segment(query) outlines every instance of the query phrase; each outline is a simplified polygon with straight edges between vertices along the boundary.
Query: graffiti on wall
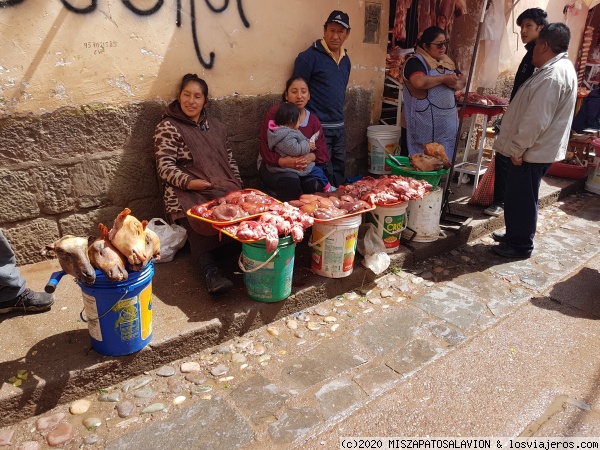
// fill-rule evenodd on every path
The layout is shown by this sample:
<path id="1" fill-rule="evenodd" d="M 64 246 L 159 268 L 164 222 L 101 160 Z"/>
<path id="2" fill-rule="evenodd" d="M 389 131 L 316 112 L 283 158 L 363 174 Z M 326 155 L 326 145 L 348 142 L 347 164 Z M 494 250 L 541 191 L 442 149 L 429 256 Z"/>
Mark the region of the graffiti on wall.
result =
<path id="1" fill-rule="evenodd" d="M 197 58 L 205 69 L 210 69 L 214 66 L 215 52 L 210 52 L 208 61 L 202 55 L 196 23 L 197 18 L 195 5 L 196 0 L 190 0 L 190 14 L 192 37 Z M 156 13 L 164 5 L 164 0 L 157 0 L 152 8 L 142 9 L 135 7 L 130 0 L 121 0 L 124 6 L 137 15 L 146 16 Z M 89 0 L 89 5 L 82 7 L 75 7 L 67 0 L 60 0 L 67 10 L 77 14 L 88 14 L 93 12 L 97 9 L 98 0 Z M 219 7 L 215 7 L 210 0 L 204 0 L 209 9 L 215 13 L 220 13 L 225 11 L 229 6 L 229 0 L 223 0 L 223 5 Z M 238 13 L 243 24 L 246 28 L 250 28 L 250 24 L 246 18 L 241 0 L 236 0 Z M 181 10 L 182 8 L 182 0 L 176 0 L 176 24 L 178 28 L 182 26 Z M 0 8 L 12 7 L 24 2 L 26 0 L 0 0 Z"/>

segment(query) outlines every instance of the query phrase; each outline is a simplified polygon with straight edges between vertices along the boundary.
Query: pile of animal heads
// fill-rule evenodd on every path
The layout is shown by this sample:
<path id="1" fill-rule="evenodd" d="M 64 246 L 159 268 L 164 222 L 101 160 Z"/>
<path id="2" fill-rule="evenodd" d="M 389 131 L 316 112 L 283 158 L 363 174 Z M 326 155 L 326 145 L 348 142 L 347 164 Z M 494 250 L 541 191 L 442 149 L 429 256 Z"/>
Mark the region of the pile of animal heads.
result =
<path id="1" fill-rule="evenodd" d="M 66 235 L 60 239 L 46 246 L 42 254 L 46 255 L 49 250 L 55 253 L 64 272 L 71 275 L 86 285 L 91 285 L 95 284 L 96 274 L 95 269 L 100 270 L 109 280 L 115 282 L 128 280 L 128 271 L 139 271 L 145 268 L 151 259 L 160 260 L 160 241 L 158 236 L 151 230 L 147 228 L 148 221 L 140 221 L 132 215 L 130 209 L 126 208 L 117 217 L 110 232 L 102 223 L 98 224 L 101 236 L 85 238 L 71 235 Z"/>

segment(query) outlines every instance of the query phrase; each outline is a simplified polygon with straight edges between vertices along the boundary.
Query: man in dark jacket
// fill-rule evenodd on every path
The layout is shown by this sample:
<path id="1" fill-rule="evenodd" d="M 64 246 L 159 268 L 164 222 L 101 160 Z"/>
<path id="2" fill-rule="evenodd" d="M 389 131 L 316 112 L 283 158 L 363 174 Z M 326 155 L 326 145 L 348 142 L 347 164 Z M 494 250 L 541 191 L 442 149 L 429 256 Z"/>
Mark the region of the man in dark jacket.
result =
<path id="1" fill-rule="evenodd" d="M 350 33 L 349 16 L 342 11 L 334 10 L 329 16 L 324 25 L 324 38 L 316 41 L 306 50 L 298 55 L 295 61 L 293 76 L 301 76 L 307 81 L 310 91 L 310 99 L 307 105 L 307 109 L 316 115 L 321 122 L 330 157 L 330 161 L 325 168 L 326 175 L 332 184 L 336 187 L 344 183 L 345 177 L 346 145 L 346 137 L 344 123 L 344 111 L 345 95 L 350 73 L 351 65 L 348 55 L 343 45 Z"/>
<path id="2" fill-rule="evenodd" d="M 524 44 L 527 51 L 520 64 L 516 73 L 512 92 L 510 98 L 511 102 L 519 88 L 533 73 L 535 68 L 532 62 L 533 52 L 535 46 L 535 42 L 538 37 L 541 30 L 548 24 L 547 19 L 547 13 L 539 8 L 530 8 L 521 13 L 517 19 L 517 24 L 521 29 L 521 39 Z M 484 213 L 491 216 L 499 216 L 503 214 L 504 210 L 504 198 L 508 166 L 510 159 L 496 153 L 495 160 L 495 167 L 494 190 L 493 204 L 485 209 Z"/>

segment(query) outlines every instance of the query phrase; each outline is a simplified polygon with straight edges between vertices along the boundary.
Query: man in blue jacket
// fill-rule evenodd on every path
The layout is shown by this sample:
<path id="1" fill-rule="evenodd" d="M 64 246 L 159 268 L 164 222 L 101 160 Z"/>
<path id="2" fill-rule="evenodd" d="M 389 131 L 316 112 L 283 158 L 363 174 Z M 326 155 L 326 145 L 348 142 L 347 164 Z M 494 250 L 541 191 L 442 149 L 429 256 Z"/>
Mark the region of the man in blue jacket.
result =
<path id="1" fill-rule="evenodd" d="M 346 145 L 346 137 L 344 123 L 344 113 L 345 95 L 350 73 L 351 65 L 348 55 L 343 45 L 350 33 L 349 15 L 341 11 L 333 10 L 324 25 L 324 37 L 316 41 L 306 50 L 298 55 L 295 61 L 293 75 L 302 77 L 307 81 L 310 91 L 310 99 L 307 105 L 307 109 L 316 115 L 321 122 L 330 157 L 330 161 L 325 168 L 325 173 L 333 186 L 338 186 L 344 183 L 345 177 Z"/>

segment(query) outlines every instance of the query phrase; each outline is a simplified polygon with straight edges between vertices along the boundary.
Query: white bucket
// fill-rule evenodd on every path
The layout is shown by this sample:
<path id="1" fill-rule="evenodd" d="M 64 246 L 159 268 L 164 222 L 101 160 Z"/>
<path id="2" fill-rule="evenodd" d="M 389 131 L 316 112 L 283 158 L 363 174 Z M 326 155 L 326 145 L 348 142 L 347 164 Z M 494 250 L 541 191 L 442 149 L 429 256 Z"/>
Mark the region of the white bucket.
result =
<path id="1" fill-rule="evenodd" d="M 313 250 L 311 261 L 311 267 L 313 271 L 319 275 L 332 278 L 339 278 L 349 276 L 353 270 L 355 256 L 358 237 L 358 230 L 362 220 L 362 215 L 356 215 L 345 218 L 319 223 L 315 222 L 312 227 L 312 234 L 309 245 Z"/>
<path id="2" fill-rule="evenodd" d="M 595 156 L 592 164 L 589 170 L 587 181 L 585 185 L 585 190 L 598 194 L 600 194 L 600 157 Z"/>
<path id="3" fill-rule="evenodd" d="M 439 187 L 427 193 L 422 199 L 408 201 L 407 211 L 407 229 L 403 231 L 403 237 L 412 239 L 417 242 L 433 242 L 442 234 L 439 223 L 441 214 L 441 207 L 443 199 L 443 190 Z M 415 233 L 413 238 L 411 230 Z"/>
<path id="4" fill-rule="evenodd" d="M 391 168 L 385 164 L 386 157 L 391 154 L 394 155 L 399 154 L 399 142 L 401 135 L 401 128 L 393 125 L 372 125 L 367 128 L 368 146 L 368 171 L 373 174 L 391 174 Z"/>
<path id="5" fill-rule="evenodd" d="M 378 206 L 372 211 L 367 213 L 365 218 L 366 222 L 373 223 L 377 228 L 378 235 L 382 237 L 386 249 L 386 253 L 394 253 L 400 248 L 400 239 L 402 231 L 406 228 L 406 210 L 409 203 L 405 202 L 400 204 L 392 206 Z"/>

